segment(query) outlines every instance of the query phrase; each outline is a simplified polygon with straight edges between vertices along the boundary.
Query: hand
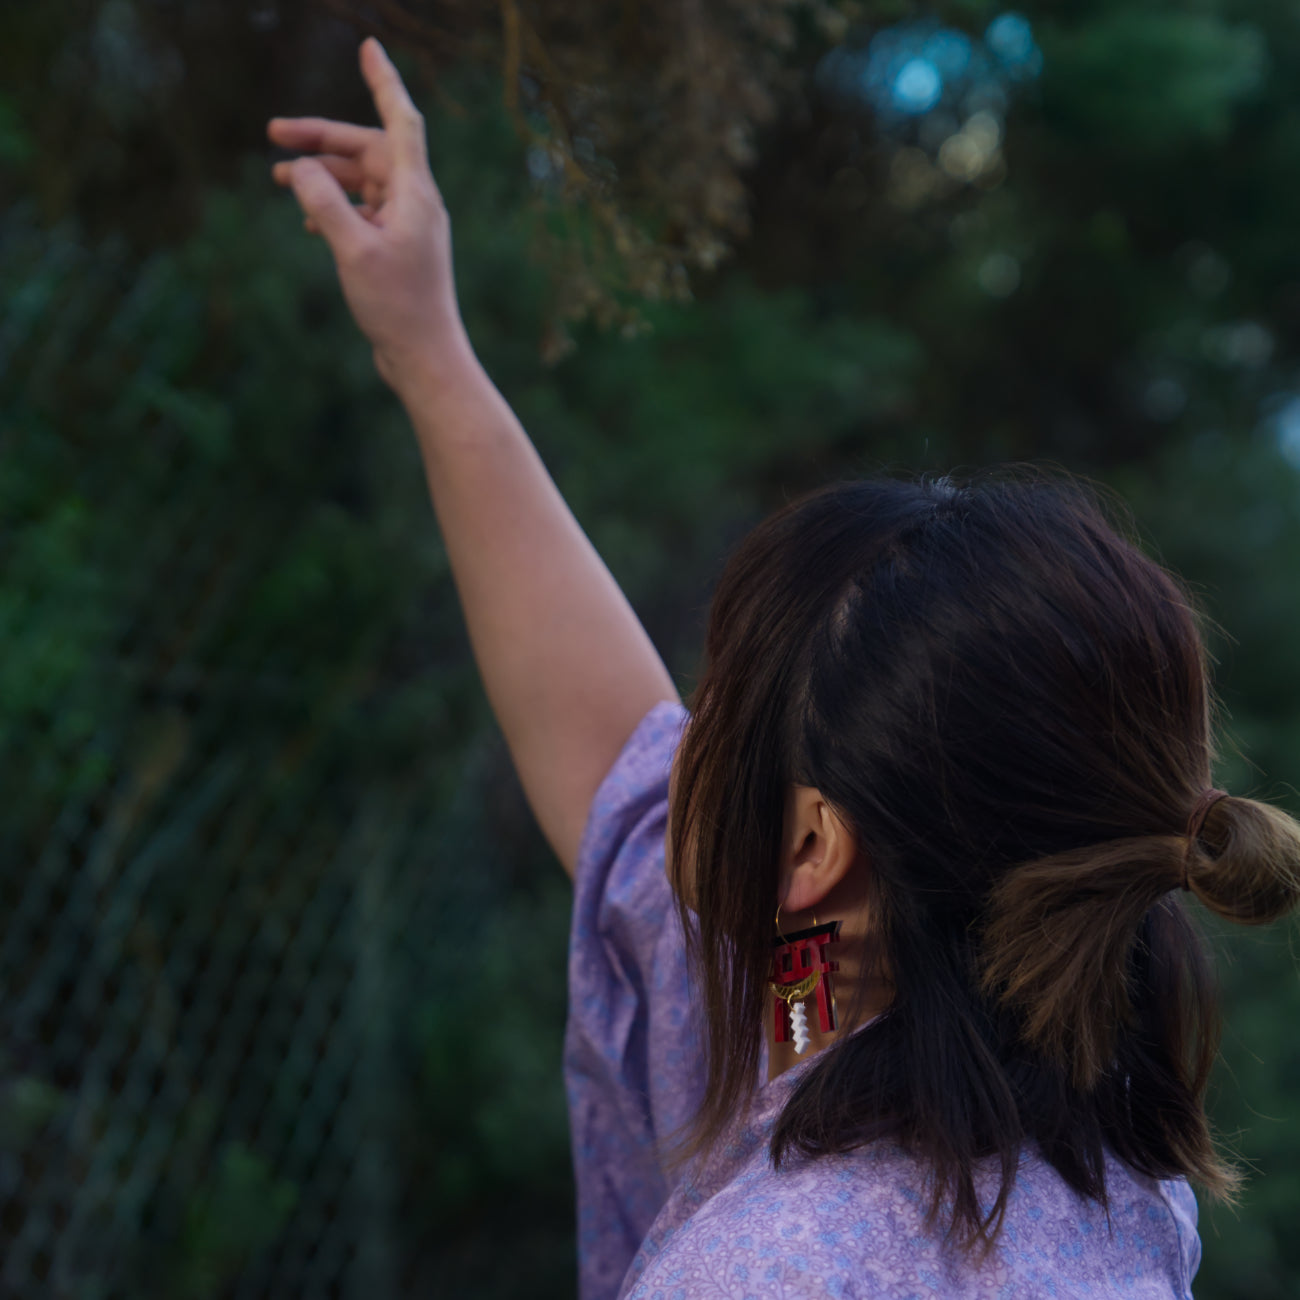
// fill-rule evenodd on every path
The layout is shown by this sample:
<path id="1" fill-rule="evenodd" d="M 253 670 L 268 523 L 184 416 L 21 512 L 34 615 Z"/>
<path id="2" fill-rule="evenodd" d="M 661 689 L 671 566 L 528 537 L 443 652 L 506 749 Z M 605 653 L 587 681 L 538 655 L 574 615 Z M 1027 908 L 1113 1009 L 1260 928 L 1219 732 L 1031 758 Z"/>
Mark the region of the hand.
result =
<path id="1" fill-rule="evenodd" d="M 375 364 L 382 378 L 396 389 L 418 368 L 436 367 L 444 359 L 461 358 L 468 349 L 455 295 L 449 218 L 428 163 L 423 117 L 413 104 L 397 70 L 377 40 L 369 38 L 360 45 L 360 65 L 383 124 L 382 130 L 318 118 L 272 119 L 268 124 L 268 138 L 282 147 L 317 155 L 275 164 L 271 172 L 276 182 L 291 187 L 304 213 L 306 230 L 322 235 L 333 254 L 344 297 L 357 324 L 373 346 Z M 354 208 L 344 192 L 361 194 L 362 203 Z"/>

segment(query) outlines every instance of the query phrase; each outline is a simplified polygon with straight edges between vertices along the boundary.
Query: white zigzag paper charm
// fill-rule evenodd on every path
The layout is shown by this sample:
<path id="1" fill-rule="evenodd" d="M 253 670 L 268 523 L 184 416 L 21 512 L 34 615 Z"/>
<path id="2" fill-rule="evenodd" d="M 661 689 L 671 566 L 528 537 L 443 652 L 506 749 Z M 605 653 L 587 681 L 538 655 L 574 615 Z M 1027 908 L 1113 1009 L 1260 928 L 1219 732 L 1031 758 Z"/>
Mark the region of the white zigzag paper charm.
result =
<path id="1" fill-rule="evenodd" d="M 790 1008 L 790 1021 L 793 1034 L 793 1047 L 796 1055 L 801 1055 L 808 1046 L 810 1041 L 806 1007 L 804 1001 L 799 1001 L 792 1004 Z"/>

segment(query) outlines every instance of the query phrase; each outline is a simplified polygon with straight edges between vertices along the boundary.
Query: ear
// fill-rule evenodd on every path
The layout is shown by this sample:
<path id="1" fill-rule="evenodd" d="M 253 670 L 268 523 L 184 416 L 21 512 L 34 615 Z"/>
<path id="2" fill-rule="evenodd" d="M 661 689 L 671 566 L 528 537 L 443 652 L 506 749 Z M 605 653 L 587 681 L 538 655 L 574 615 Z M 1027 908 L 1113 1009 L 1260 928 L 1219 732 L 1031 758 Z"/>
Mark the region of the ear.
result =
<path id="1" fill-rule="evenodd" d="M 793 785 L 788 792 L 779 891 L 782 910 L 792 913 L 807 911 L 819 904 L 847 875 L 857 859 L 858 847 L 854 836 L 816 788 Z"/>

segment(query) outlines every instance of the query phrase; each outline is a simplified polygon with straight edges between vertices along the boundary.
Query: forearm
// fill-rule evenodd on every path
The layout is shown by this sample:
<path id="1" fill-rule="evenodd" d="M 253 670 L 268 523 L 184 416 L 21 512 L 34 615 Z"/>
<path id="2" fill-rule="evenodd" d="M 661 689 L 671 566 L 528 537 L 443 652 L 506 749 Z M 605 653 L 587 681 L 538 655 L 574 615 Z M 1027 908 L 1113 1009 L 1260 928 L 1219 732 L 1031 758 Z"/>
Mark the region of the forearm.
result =
<path id="1" fill-rule="evenodd" d="M 438 367 L 409 367 L 407 379 L 394 384 L 414 426 L 478 668 L 530 803 L 546 837 L 571 874 L 593 794 L 639 720 L 657 701 L 678 699 L 671 676 L 617 584 L 573 516 L 516 417 L 466 345 Z"/>
<path id="2" fill-rule="evenodd" d="M 323 235 L 331 250 L 348 309 L 371 344 L 376 367 L 403 402 L 415 428 L 479 669 L 535 814 L 560 859 L 571 872 L 594 792 L 641 716 L 657 701 L 677 699 L 671 678 L 616 584 L 576 523 L 512 412 L 474 357 L 460 321 L 454 285 L 449 217 L 428 165 L 423 119 L 382 47 L 370 38 L 360 48 L 361 65 L 383 123 L 382 129 L 313 118 L 274 119 L 267 132 L 276 143 L 315 155 L 273 168 L 275 179 L 294 188 L 310 229 Z M 366 199 L 359 208 L 349 203 L 345 189 Z"/>

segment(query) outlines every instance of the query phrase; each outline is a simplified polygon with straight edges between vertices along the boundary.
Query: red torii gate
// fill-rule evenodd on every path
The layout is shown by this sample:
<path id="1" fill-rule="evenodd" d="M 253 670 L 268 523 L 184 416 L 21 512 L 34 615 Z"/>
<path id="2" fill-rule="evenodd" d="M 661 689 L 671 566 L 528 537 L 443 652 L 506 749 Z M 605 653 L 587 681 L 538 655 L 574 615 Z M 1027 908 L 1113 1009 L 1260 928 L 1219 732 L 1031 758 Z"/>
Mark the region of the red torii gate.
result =
<path id="1" fill-rule="evenodd" d="M 824 1035 L 838 1028 L 831 975 L 839 969 L 838 962 L 828 959 L 824 949 L 838 940 L 841 922 L 837 921 L 783 935 L 773 940 L 774 952 L 770 979 L 774 994 L 775 1042 L 783 1043 L 791 1040 L 790 1003 L 816 993 L 820 1030 Z"/>

